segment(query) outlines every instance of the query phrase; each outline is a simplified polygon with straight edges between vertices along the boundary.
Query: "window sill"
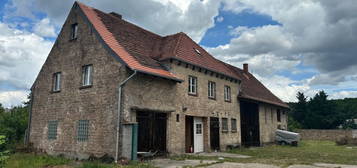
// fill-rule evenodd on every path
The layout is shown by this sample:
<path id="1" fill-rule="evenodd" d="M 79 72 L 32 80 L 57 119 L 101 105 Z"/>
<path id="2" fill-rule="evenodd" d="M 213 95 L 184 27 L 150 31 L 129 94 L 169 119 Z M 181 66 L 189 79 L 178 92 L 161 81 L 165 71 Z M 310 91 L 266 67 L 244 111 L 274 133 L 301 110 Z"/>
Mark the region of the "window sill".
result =
<path id="1" fill-rule="evenodd" d="M 212 100 L 216 100 L 216 98 L 214 97 L 208 97 L 208 99 Z"/>
<path id="2" fill-rule="evenodd" d="M 59 90 L 55 91 L 50 91 L 50 93 L 60 93 L 61 91 L 62 90 Z"/>
<path id="3" fill-rule="evenodd" d="M 230 132 L 234 133 L 237 133 L 237 130 L 233 130 Z"/>
<path id="4" fill-rule="evenodd" d="M 225 100 L 225 102 L 230 103 L 231 103 L 231 100 Z"/>
<path id="5" fill-rule="evenodd" d="M 222 133 L 228 133 L 228 130 L 222 130 Z"/>
<path id="6" fill-rule="evenodd" d="M 198 97 L 198 96 L 197 92 L 196 94 L 192 93 L 188 93 L 189 96 L 193 96 Z"/>
<path id="7" fill-rule="evenodd" d="M 70 42 L 75 41 L 77 40 L 77 36 L 76 38 L 73 38 L 69 40 Z"/>
<path id="8" fill-rule="evenodd" d="M 78 89 L 83 89 L 92 88 L 93 85 L 84 85 L 86 86 L 82 86 Z"/>

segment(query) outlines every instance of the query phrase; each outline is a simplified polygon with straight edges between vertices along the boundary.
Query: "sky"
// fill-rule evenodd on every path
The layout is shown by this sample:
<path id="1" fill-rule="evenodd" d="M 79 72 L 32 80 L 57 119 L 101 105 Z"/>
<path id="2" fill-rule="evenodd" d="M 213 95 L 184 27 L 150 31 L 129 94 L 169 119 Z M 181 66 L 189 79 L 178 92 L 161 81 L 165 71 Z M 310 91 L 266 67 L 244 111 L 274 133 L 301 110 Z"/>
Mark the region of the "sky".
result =
<path id="1" fill-rule="evenodd" d="M 248 63 L 250 72 L 254 74 L 263 84 L 282 100 L 287 102 L 296 101 L 296 93 L 300 91 L 311 97 L 319 91 L 323 90 L 328 93 L 330 99 L 357 97 L 357 0 L 351 0 L 227 0 L 103 0 L 99 1 L 89 0 L 79 0 L 83 3 L 106 12 L 112 11 L 122 14 L 124 19 L 163 36 L 183 31 L 203 47 L 216 58 L 241 68 L 243 63 Z M 0 0 L 0 103 L 7 107 L 19 105 L 26 100 L 29 90 L 49 53 L 74 1 L 70 0 Z"/>

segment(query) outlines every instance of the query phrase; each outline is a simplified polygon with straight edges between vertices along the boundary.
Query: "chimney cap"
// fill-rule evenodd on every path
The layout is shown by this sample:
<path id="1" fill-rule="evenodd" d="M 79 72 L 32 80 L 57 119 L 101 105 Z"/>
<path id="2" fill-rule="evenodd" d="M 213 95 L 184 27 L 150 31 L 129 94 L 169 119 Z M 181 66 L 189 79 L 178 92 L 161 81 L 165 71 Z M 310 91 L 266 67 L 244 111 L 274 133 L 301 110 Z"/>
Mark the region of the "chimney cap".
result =
<path id="1" fill-rule="evenodd" d="M 108 14 L 112 14 L 111 15 L 120 19 L 122 19 L 122 15 L 115 12 L 111 12 Z"/>
<path id="2" fill-rule="evenodd" d="M 246 74 L 247 73 L 249 72 L 248 63 L 244 63 L 243 66 L 243 70 Z"/>

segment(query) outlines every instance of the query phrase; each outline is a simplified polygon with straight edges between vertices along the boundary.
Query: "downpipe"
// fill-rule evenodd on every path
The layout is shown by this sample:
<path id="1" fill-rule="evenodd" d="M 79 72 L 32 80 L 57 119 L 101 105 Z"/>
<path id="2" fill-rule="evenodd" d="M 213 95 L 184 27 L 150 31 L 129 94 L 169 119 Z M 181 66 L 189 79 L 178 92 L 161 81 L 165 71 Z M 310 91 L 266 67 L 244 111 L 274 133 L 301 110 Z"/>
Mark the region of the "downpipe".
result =
<path id="1" fill-rule="evenodd" d="M 122 93 L 122 89 L 127 82 L 138 73 L 136 72 L 138 71 L 134 70 L 134 73 L 129 76 L 129 77 L 119 84 L 118 93 L 118 110 L 117 119 L 116 136 L 116 148 L 115 163 L 118 163 L 119 155 L 119 148 L 120 142 L 119 144 L 120 132 L 121 116 L 121 101 Z"/>

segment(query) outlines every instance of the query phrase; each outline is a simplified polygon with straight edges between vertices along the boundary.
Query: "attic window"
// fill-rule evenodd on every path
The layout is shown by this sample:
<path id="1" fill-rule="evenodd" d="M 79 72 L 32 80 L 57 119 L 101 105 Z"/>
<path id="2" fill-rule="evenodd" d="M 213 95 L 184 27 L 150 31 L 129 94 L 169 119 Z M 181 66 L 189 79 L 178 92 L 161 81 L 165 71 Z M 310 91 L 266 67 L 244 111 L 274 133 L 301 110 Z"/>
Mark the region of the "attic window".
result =
<path id="1" fill-rule="evenodd" d="M 201 55 L 201 53 L 198 49 L 194 48 L 193 48 L 198 55 Z"/>

